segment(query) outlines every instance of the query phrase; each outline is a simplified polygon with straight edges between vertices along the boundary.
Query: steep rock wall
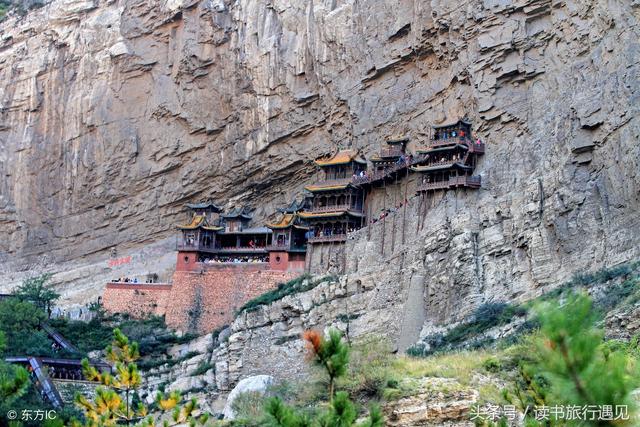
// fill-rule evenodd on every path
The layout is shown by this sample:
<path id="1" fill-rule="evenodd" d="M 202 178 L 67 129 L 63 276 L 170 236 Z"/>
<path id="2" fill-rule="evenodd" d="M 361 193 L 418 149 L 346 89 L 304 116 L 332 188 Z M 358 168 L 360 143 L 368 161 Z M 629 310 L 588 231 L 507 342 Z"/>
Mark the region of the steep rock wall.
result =
<path id="1" fill-rule="evenodd" d="M 568 274 L 569 268 L 620 262 L 637 254 L 640 154 L 638 112 L 638 6 L 635 2 L 560 1 L 544 0 L 447 2 L 381 1 L 260 2 L 256 1 L 86 1 L 58 0 L 18 21 L 9 20 L 1 25 L 0 66 L 0 145 L 0 229 L 4 270 L 29 267 L 34 259 L 49 264 L 82 258 L 107 259 L 107 249 L 139 247 L 170 234 L 182 201 L 210 197 L 223 201 L 251 203 L 262 216 L 297 192 L 313 172 L 309 160 L 338 146 L 353 146 L 371 154 L 387 135 L 409 134 L 415 143 L 425 139 L 431 124 L 467 115 L 488 149 L 478 168 L 485 182 L 482 191 L 446 196 L 433 206 L 423 227 L 425 239 L 415 250 L 422 253 L 425 270 L 392 279 L 404 285 L 428 276 L 429 311 L 434 319 L 445 320 L 457 298 L 472 302 L 494 293 L 517 297 Z M 360 239 L 351 262 L 363 274 L 373 274 L 380 262 Z"/>

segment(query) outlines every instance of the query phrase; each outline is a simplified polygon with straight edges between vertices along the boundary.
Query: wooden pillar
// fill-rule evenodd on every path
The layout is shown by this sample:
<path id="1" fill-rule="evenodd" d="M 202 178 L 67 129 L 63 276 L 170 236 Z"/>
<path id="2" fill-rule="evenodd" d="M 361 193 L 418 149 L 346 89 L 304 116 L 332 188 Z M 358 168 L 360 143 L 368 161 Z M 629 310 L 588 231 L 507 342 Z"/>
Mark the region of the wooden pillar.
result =
<path id="1" fill-rule="evenodd" d="M 416 233 L 420 230 L 421 216 L 422 204 L 423 206 L 424 200 L 424 191 L 421 191 L 419 196 L 419 200 L 417 210 L 417 220 Z"/>
<path id="2" fill-rule="evenodd" d="M 383 180 L 383 207 L 382 216 L 383 214 L 382 221 L 382 226 L 381 247 L 381 255 L 384 255 L 384 249 L 385 237 L 386 225 L 385 220 L 386 222 L 386 180 Z"/>
<path id="3" fill-rule="evenodd" d="M 367 220 L 367 241 L 370 241 L 372 224 L 371 211 L 371 200 L 370 202 L 371 197 L 369 197 L 369 201 L 367 203 L 367 212 L 366 216 Z M 372 193 L 372 188 L 371 191 Z"/>
<path id="4" fill-rule="evenodd" d="M 392 219 L 392 235 L 391 248 L 391 252 L 393 252 L 395 248 L 396 225 L 396 220 L 395 210 Z M 397 181 L 397 177 L 396 175 L 394 186 L 393 209 L 396 209 L 397 205 L 397 195 L 395 190 L 396 188 Z"/>
<path id="5" fill-rule="evenodd" d="M 406 168 L 405 185 L 403 201 L 403 214 L 402 235 L 402 244 L 406 243 L 405 242 L 405 237 L 406 215 L 406 210 L 408 202 L 407 195 L 407 191 L 409 182 L 408 181 L 409 169 L 408 167 Z"/>

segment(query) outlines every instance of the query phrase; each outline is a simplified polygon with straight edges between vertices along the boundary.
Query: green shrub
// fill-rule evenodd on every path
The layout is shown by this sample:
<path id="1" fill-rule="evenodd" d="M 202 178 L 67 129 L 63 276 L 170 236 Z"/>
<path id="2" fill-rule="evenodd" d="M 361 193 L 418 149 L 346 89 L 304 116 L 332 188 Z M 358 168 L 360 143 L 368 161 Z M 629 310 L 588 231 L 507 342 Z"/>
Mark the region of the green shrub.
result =
<path id="1" fill-rule="evenodd" d="M 494 357 L 490 357 L 484 361 L 482 365 L 484 369 L 488 371 L 489 372 L 495 373 L 499 372 L 502 368 L 502 364 L 498 359 Z"/>
<path id="2" fill-rule="evenodd" d="M 277 288 L 271 291 L 265 293 L 247 302 L 238 310 L 237 314 L 247 311 L 248 312 L 257 310 L 261 306 L 270 304 L 285 297 L 286 296 L 307 291 L 312 289 L 325 279 L 321 279 L 316 281 L 310 281 L 310 275 L 304 274 L 285 283 L 278 284 Z"/>
<path id="3" fill-rule="evenodd" d="M 202 360 L 198 365 L 195 370 L 191 373 L 191 376 L 196 376 L 203 375 L 208 371 L 211 369 L 215 369 L 215 365 L 211 364 L 212 363 Z"/>
<path id="4" fill-rule="evenodd" d="M 249 391 L 239 394 L 231 405 L 235 415 L 238 425 L 247 426 L 257 426 L 261 425 L 260 421 L 264 416 L 264 407 L 267 399 L 266 394 L 256 391 Z"/>
<path id="5" fill-rule="evenodd" d="M 620 277 L 629 276 L 640 267 L 640 261 L 636 261 L 631 263 L 621 265 L 609 268 L 604 268 L 592 273 L 578 273 L 574 275 L 572 279 L 559 287 L 551 291 L 546 293 L 537 300 L 551 301 L 566 293 L 574 291 L 577 288 L 589 288 L 595 285 L 602 284 L 606 282 Z"/>
<path id="6" fill-rule="evenodd" d="M 349 365 L 347 374 L 338 381 L 338 386 L 346 391 L 355 398 L 363 400 L 382 398 L 384 390 L 395 383 L 397 383 L 397 379 L 393 378 L 391 374 L 391 365 L 393 360 L 391 345 L 385 340 L 378 338 L 369 338 L 354 344 L 351 350 L 351 362 Z"/>
<path id="7" fill-rule="evenodd" d="M 347 374 L 349 362 L 349 347 L 342 340 L 342 334 L 333 328 L 326 338 L 316 331 L 306 331 L 303 336 L 306 341 L 312 363 L 322 370 L 328 381 L 326 395 L 329 405 L 324 405 L 302 411 L 287 405 L 278 396 L 268 399 L 265 409 L 263 425 L 277 427 L 326 426 L 344 427 L 355 426 L 358 413 L 347 392 L 335 390 L 336 380 L 343 378 Z M 357 425 L 361 427 L 382 427 L 384 422 L 381 412 L 377 406 L 370 406 L 369 417 L 360 421 Z"/>
<path id="8" fill-rule="evenodd" d="M 496 342 L 491 338 L 482 336 L 485 332 L 494 327 L 506 325 L 516 318 L 526 316 L 530 308 L 539 302 L 550 301 L 572 294 L 576 288 L 590 288 L 621 277 L 627 279 L 619 283 L 615 283 L 607 287 L 606 292 L 598 293 L 593 301 L 595 307 L 605 313 L 623 304 L 633 304 L 640 301 L 640 277 L 631 277 L 640 267 L 640 260 L 632 263 L 602 269 L 592 273 L 586 273 L 576 274 L 570 281 L 532 301 L 519 305 L 497 302 L 486 303 L 477 308 L 473 315 L 466 321 L 461 323 L 444 334 L 434 334 L 427 337 L 421 342 L 414 345 L 406 350 L 407 355 L 415 357 L 424 357 L 439 352 L 463 348 L 468 349 L 483 348 Z M 499 344 L 503 346 L 511 345 L 517 342 L 518 338 L 535 330 L 540 326 L 537 319 L 527 319 L 509 336 L 501 339 Z"/>
<path id="9" fill-rule="evenodd" d="M 70 342 L 74 344 L 80 351 L 86 353 L 92 351 L 101 349 L 105 347 L 110 343 L 112 335 L 112 329 L 99 320 L 95 318 L 88 322 L 77 321 L 61 318 L 59 319 L 51 319 L 48 323 Z"/>
<path id="10" fill-rule="evenodd" d="M 14 298 L 10 298 L 0 301 L 0 331 L 3 332 L 6 338 L 6 345 L 5 354 L 13 356 L 52 356 L 56 354 L 52 348 L 52 342 L 44 331 L 39 330 L 39 324 L 47 318 L 43 310 L 37 307 L 33 303 Z"/>
<path id="11" fill-rule="evenodd" d="M 434 334 L 425 338 L 423 343 L 419 343 L 407 349 L 406 353 L 411 356 L 418 357 L 423 357 L 438 352 L 462 348 L 482 348 L 493 342 L 493 339 L 486 337 L 478 338 L 487 331 L 492 328 L 505 325 L 511 322 L 517 317 L 521 317 L 527 314 L 526 308 L 506 303 L 498 302 L 499 303 L 491 302 L 479 306 L 468 321 L 461 323 L 444 334 Z"/>

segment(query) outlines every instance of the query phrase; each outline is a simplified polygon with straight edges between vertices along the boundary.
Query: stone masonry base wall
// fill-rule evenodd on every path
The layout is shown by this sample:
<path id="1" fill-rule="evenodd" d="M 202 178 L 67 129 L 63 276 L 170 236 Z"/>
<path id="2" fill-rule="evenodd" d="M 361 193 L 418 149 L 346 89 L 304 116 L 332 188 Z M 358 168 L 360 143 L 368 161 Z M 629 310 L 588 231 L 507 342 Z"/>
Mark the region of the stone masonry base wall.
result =
<path id="1" fill-rule="evenodd" d="M 277 285 L 297 277 L 299 273 L 265 270 L 252 271 L 247 268 L 230 267 L 214 269 L 200 272 L 176 271 L 173 278 L 173 284 L 167 305 L 166 322 L 170 327 L 184 331 L 190 330 L 205 333 L 212 331 L 231 322 L 237 309 L 249 300 L 277 287 Z"/>
<path id="2" fill-rule="evenodd" d="M 144 317 L 151 314 L 156 315 L 164 315 L 171 290 L 171 285 L 121 284 L 113 284 L 111 283 L 107 285 L 102 298 L 104 308 L 108 311 L 114 313 L 127 313 L 134 317 Z"/>

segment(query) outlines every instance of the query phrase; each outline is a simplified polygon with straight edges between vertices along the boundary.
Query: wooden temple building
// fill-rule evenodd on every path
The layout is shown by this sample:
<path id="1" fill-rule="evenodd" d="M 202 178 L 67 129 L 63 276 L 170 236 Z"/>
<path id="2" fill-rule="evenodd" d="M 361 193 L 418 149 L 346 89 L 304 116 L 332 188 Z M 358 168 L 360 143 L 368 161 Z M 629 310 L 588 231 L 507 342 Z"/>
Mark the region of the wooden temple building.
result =
<path id="1" fill-rule="evenodd" d="M 477 188 L 481 187 L 481 177 L 473 174 L 477 161 L 478 156 L 484 154 L 484 144 L 478 140 L 474 141 L 471 132 L 471 123 L 461 120 L 454 123 L 433 127 L 431 137 L 427 146 L 416 150 L 420 160 L 416 165 L 412 166 L 412 170 L 421 173 L 422 177 L 417 188 L 417 193 L 460 187 Z"/>
<path id="2" fill-rule="evenodd" d="M 348 232 L 356 230 L 365 225 L 364 204 L 364 192 L 360 186 L 354 184 L 356 179 L 365 177 L 367 162 L 356 150 L 341 150 L 329 157 L 316 160 L 316 164 L 322 171 L 322 179 L 304 188 L 308 193 L 308 208 L 298 215 L 308 223 L 310 230 L 307 241 L 311 244 L 317 244 L 337 242 L 344 242 Z"/>
<path id="3" fill-rule="evenodd" d="M 409 158 L 410 155 L 407 151 L 408 138 L 400 138 L 396 139 L 391 139 L 386 141 L 386 142 L 379 152 L 370 158 L 373 168 L 373 174 L 387 172 L 391 169 L 395 168 L 400 164 L 405 162 L 405 158 Z"/>
<path id="4" fill-rule="evenodd" d="M 298 203 L 295 199 L 290 205 L 282 209 L 278 209 L 279 213 L 279 217 L 276 221 L 265 224 L 272 231 L 271 243 L 267 248 L 269 255 L 269 265 L 272 270 L 293 271 L 303 272 L 305 268 L 305 255 L 307 248 L 307 235 L 309 228 L 304 220 L 301 218 L 300 213 L 304 207 L 304 203 Z"/>
<path id="5" fill-rule="evenodd" d="M 267 248 L 271 242 L 271 230 L 264 226 L 250 227 L 252 216 L 247 208 L 243 207 L 234 209 L 226 213 L 221 213 L 221 209 L 213 203 L 207 202 L 196 204 L 186 204 L 191 212 L 189 223 L 177 227 L 182 233 L 178 237 L 177 248 L 178 252 L 177 269 L 189 271 L 201 267 L 199 264 L 248 262 L 253 263 L 267 263 L 269 257 Z"/>

